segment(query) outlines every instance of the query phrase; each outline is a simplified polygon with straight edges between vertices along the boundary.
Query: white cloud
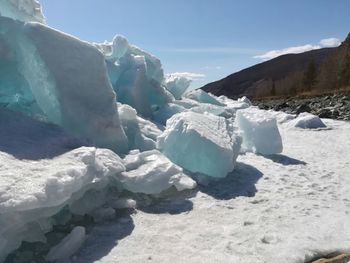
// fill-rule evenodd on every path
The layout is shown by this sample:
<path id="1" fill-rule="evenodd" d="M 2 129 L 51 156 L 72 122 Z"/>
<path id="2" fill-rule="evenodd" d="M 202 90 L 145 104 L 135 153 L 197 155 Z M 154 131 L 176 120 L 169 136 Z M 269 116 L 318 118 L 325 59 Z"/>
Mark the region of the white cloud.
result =
<path id="1" fill-rule="evenodd" d="M 340 40 L 336 38 L 326 38 L 328 39 L 323 39 L 317 44 L 316 45 L 308 44 L 300 46 L 290 47 L 278 50 L 272 50 L 265 53 L 261 55 L 254 56 L 254 58 L 261 59 L 265 61 L 268 60 L 275 58 L 282 55 L 289 54 L 296 54 L 305 52 L 326 47 L 335 47 L 340 45 Z"/>
<path id="2" fill-rule="evenodd" d="M 341 43 L 341 41 L 337 38 L 329 38 L 325 39 L 322 39 L 320 42 L 320 44 L 324 47 L 336 47 L 340 45 Z"/>
<path id="3" fill-rule="evenodd" d="M 175 72 L 173 73 L 167 74 L 167 76 L 180 77 L 184 77 L 192 80 L 196 80 L 205 78 L 205 75 L 200 73 L 184 72 Z"/>
<path id="4" fill-rule="evenodd" d="M 261 55 L 254 56 L 254 58 L 262 59 L 265 60 L 269 60 L 277 57 L 282 55 L 289 54 L 296 54 L 301 53 L 312 50 L 316 49 L 320 49 L 322 47 L 319 45 L 315 45 L 307 44 L 307 45 L 292 47 L 287 48 L 279 50 L 272 50 L 265 53 Z"/>

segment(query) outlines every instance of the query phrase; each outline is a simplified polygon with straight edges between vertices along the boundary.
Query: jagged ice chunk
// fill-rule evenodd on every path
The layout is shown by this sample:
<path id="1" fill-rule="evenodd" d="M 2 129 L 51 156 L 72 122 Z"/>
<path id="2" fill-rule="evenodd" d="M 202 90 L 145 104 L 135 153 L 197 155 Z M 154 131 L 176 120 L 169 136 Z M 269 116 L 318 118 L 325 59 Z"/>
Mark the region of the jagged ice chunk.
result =
<path id="1" fill-rule="evenodd" d="M 159 149 L 172 161 L 182 167 L 194 173 L 200 173 L 214 177 L 224 177 L 234 169 L 234 164 L 240 150 L 241 142 L 241 138 L 229 122 L 224 118 L 209 114 L 201 114 L 193 112 L 184 112 L 175 115 L 167 121 L 166 129 L 160 137 L 159 135 L 157 144 Z"/>
<path id="2" fill-rule="evenodd" d="M 125 172 L 121 173 L 118 177 L 124 188 L 132 192 L 150 194 L 159 194 L 173 186 L 179 191 L 187 189 L 192 189 L 196 187 L 196 183 L 191 178 L 184 174 L 182 168 L 171 162 L 170 160 L 157 150 L 153 150 L 151 151 L 142 152 L 136 151 L 132 151 L 123 161 L 126 168 Z"/>
<path id="3" fill-rule="evenodd" d="M 281 153 L 283 149 L 282 140 L 281 136 L 278 129 L 276 118 L 272 115 L 265 111 L 252 107 L 242 110 L 238 110 L 236 116 L 236 121 L 239 128 L 242 132 L 243 142 L 242 146 L 243 150 L 250 151 L 257 153 L 264 154 L 274 154 Z"/>

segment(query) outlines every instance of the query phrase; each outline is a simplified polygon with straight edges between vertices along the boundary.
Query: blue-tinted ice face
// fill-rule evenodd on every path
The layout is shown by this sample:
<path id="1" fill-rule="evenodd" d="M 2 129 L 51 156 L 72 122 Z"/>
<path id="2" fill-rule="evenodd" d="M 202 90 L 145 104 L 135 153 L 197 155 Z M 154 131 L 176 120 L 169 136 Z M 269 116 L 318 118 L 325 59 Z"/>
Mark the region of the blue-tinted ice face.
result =
<path id="1" fill-rule="evenodd" d="M 27 80 L 23 75 L 22 69 L 21 65 L 23 61 L 22 53 L 17 41 L 18 37 L 14 32 L 16 31 L 7 24 L 3 22 L 0 27 L 0 106 L 16 111 L 22 112 L 31 117 L 35 117 L 39 119 L 46 119 L 46 116 L 38 105 L 32 93 L 30 85 Z"/>
<path id="2" fill-rule="evenodd" d="M 0 43 L 1 51 L 0 76 L 4 76 L 0 83 L 0 103 L 4 106 L 14 110 L 23 112 L 29 116 L 47 120 L 58 125 L 79 138 L 88 140 L 91 144 L 119 151 L 126 151 L 126 137 L 120 125 L 115 95 L 107 76 L 104 56 L 93 46 L 77 39 L 38 23 L 24 23 L 0 16 Z"/>
<path id="3" fill-rule="evenodd" d="M 128 43 L 126 39 L 118 35 L 110 46 L 99 47 L 104 50 L 103 51 L 106 57 L 109 78 L 117 95 L 117 100 L 123 104 L 127 104 L 135 108 L 140 115 L 149 118 L 153 118 L 154 111 L 155 111 L 162 107 L 171 100 L 168 95 L 163 84 L 164 80 L 164 75 L 161 63 L 157 58 Z"/>

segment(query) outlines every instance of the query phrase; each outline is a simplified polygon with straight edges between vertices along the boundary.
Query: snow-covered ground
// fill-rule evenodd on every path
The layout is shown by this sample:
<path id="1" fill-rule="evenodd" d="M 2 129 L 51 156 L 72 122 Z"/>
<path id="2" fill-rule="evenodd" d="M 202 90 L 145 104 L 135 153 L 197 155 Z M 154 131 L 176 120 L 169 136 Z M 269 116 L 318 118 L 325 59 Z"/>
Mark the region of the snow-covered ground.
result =
<path id="1" fill-rule="evenodd" d="M 306 130 L 281 126 L 280 129 L 284 144 L 284 150 L 281 155 L 261 156 L 250 153 L 239 156 L 236 170 L 226 178 L 206 186 L 200 186 L 197 191 L 188 193 L 189 198 L 180 197 L 163 200 L 146 211 L 138 211 L 130 216 L 124 215 L 114 222 L 95 227 L 77 256 L 75 262 L 200 262 L 304 262 L 316 255 L 321 255 L 336 251 L 350 251 L 350 123 L 328 120 L 323 120 L 330 129 Z"/>

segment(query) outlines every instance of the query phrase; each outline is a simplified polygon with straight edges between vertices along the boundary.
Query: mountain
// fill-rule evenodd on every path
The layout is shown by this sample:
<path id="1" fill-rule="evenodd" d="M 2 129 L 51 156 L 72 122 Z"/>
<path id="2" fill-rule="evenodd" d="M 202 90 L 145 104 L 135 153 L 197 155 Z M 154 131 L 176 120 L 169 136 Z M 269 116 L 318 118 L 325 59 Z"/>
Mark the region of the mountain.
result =
<path id="1" fill-rule="evenodd" d="M 350 79 L 349 75 L 350 67 L 350 33 L 346 40 L 338 48 L 325 48 L 306 52 L 298 54 L 291 54 L 283 55 L 274 59 L 258 64 L 230 75 L 223 79 L 208 84 L 201 88 L 205 91 L 213 93 L 215 95 L 224 95 L 233 98 L 245 95 L 251 98 L 279 97 L 311 93 L 322 93 L 346 87 L 350 84 Z"/>

